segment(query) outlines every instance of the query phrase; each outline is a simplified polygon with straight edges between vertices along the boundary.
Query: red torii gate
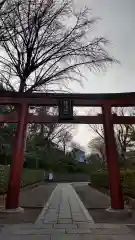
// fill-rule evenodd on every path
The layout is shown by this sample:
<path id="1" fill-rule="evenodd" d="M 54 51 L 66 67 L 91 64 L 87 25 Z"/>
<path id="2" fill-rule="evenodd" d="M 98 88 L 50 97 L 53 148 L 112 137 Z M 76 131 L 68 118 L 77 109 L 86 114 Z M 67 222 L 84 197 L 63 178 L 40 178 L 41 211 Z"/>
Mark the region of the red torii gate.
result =
<path id="1" fill-rule="evenodd" d="M 105 94 L 71 94 L 41 93 L 24 93 L 4 92 L 0 92 L 0 105 L 8 104 L 16 106 L 17 111 L 6 115 L 0 115 L 0 123 L 17 123 L 17 127 L 11 167 L 8 187 L 6 203 L 6 209 L 17 209 L 19 206 L 19 197 L 20 187 L 21 173 L 23 168 L 24 158 L 24 142 L 27 123 L 33 123 L 31 122 L 42 123 L 53 123 L 57 122 L 64 123 L 95 124 L 104 124 L 105 141 L 108 168 L 111 200 L 111 207 L 114 209 L 124 209 L 124 204 L 123 197 L 120 184 L 120 171 L 118 165 L 118 159 L 115 139 L 114 135 L 113 124 L 135 124 L 135 116 L 119 116 L 111 114 L 111 107 L 116 106 L 135 106 L 135 93 L 127 93 Z M 61 105 L 63 109 L 63 116 L 53 116 L 41 114 L 37 115 L 38 116 L 28 113 L 29 106 L 58 106 L 61 113 L 60 104 L 66 104 L 65 106 Z M 102 107 L 102 114 L 95 116 L 72 116 L 73 111 L 73 106 L 88 107 L 93 106 L 97 106 Z"/>

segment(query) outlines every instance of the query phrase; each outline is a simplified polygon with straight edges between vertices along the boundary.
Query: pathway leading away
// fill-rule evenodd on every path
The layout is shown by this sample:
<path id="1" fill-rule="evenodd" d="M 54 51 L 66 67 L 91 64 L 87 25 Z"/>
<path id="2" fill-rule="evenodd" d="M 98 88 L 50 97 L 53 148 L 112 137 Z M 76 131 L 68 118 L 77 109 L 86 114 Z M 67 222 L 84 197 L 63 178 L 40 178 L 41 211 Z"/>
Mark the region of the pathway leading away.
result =
<path id="1" fill-rule="evenodd" d="M 80 199 L 73 188 L 70 184 L 58 184 L 51 196 L 48 202 L 41 213 L 37 220 L 35 224 L 24 224 L 5 226 L 1 229 L 0 239 L 13 240 L 18 240 L 16 239 L 25 240 L 72 240 L 98 240 L 102 239 L 107 240 L 134 240 L 135 236 L 131 230 L 127 226 L 123 225 L 105 224 L 95 224 L 92 218 L 87 211 L 84 206 Z"/>

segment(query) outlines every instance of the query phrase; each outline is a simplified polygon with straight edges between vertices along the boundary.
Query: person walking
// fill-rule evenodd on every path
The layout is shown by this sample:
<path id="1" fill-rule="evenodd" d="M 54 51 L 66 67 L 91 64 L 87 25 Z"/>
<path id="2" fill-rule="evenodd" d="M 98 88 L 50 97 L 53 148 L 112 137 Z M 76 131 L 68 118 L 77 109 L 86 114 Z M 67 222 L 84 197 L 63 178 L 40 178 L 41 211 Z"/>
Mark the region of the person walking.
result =
<path id="1" fill-rule="evenodd" d="M 49 174 L 49 182 L 52 182 L 53 180 L 53 173 L 51 171 Z"/>

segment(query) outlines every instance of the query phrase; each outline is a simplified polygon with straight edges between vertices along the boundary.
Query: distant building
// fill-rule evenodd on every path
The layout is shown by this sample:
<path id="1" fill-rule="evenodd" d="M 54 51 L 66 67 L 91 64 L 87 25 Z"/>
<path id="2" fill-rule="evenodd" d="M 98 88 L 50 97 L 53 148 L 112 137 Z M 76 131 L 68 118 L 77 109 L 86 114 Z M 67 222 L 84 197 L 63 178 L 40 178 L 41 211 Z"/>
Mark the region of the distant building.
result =
<path id="1" fill-rule="evenodd" d="M 85 151 L 84 151 L 80 149 L 75 148 L 72 150 L 72 154 L 73 154 L 76 161 L 84 163 L 86 162 L 85 157 Z"/>

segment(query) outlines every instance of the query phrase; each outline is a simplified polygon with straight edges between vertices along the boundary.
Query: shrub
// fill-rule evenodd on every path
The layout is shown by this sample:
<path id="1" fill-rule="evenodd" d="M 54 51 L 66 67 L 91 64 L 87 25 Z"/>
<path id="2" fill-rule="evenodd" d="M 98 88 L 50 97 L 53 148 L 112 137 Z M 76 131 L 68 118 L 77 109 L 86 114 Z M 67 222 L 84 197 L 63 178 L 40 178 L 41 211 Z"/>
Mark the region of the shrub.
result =
<path id="1" fill-rule="evenodd" d="M 100 170 L 100 172 L 96 172 L 91 174 L 90 178 L 93 185 L 99 187 L 97 186 L 108 188 L 109 187 L 108 178 L 108 173 L 105 171 L 101 172 Z"/>
<path id="2" fill-rule="evenodd" d="M 127 170 L 122 170 L 121 173 L 121 183 L 123 190 L 124 194 L 129 196 L 131 197 L 135 197 L 135 171 L 133 171 L 129 169 Z M 103 171 L 101 172 L 96 172 L 92 174 L 91 175 L 91 183 L 92 181 L 93 186 L 100 187 L 109 188 L 108 173 L 107 171 Z"/>
<path id="3" fill-rule="evenodd" d="M 21 187 L 24 187 L 38 182 L 43 181 L 43 172 L 45 171 L 41 170 L 35 170 L 23 169 L 22 177 L 21 182 Z M 6 166 L 4 166 L 0 165 L 0 194 L 6 193 L 8 184 L 8 180 L 10 169 L 10 167 Z"/>
<path id="4" fill-rule="evenodd" d="M 38 182 L 43 181 L 43 175 L 44 171 L 42 170 L 33 170 L 23 169 L 22 178 L 21 187 L 27 186 Z"/>
<path id="5" fill-rule="evenodd" d="M 7 189 L 8 183 L 9 168 L 8 166 L 4 166 L 0 165 L 0 194 L 3 193 L 5 193 Z"/>

